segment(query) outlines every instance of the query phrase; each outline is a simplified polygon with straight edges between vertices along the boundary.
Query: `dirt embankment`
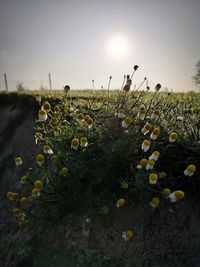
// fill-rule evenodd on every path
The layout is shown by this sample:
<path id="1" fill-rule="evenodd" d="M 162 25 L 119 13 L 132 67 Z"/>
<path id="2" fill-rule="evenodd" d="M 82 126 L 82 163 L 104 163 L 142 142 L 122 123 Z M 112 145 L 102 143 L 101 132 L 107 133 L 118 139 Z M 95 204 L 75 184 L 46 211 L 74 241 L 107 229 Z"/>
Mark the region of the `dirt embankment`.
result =
<path id="1" fill-rule="evenodd" d="M 19 95 L 14 93 L 12 94 L 0 94 L 0 212 L 0 262 L 0 266 L 7 266 L 4 264 L 9 264 L 12 266 L 9 253 L 13 253 L 12 249 L 12 242 L 14 239 L 14 246 L 17 246 L 16 240 L 21 241 L 16 230 L 16 224 L 12 217 L 12 212 L 10 204 L 5 198 L 6 191 L 16 191 L 20 185 L 19 178 L 24 174 L 24 170 L 32 166 L 34 154 L 39 150 L 35 143 L 34 136 L 34 124 L 37 117 L 38 108 L 39 108 L 38 104 L 34 97 L 25 95 Z M 22 156 L 24 164 L 22 168 L 17 168 L 15 165 L 15 156 Z"/>
<path id="2" fill-rule="evenodd" d="M 33 161 L 32 154 L 37 148 L 34 142 L 34 124 L 36 119 L 39 106 L 34 97 L 25 95 L 14 94 L 4 95 L 5 94 L 0 95 L 0 182 L 1 188 L 6 189 L 6 190 L 10 188 L 10 185 L 14 185 L 16 180 L 15 180 L 21 170 L 17 169 L 15 165 L 14 160 L 16 156 L 20 156 L 24 158 L 24 162 L 25 168 Z"/>

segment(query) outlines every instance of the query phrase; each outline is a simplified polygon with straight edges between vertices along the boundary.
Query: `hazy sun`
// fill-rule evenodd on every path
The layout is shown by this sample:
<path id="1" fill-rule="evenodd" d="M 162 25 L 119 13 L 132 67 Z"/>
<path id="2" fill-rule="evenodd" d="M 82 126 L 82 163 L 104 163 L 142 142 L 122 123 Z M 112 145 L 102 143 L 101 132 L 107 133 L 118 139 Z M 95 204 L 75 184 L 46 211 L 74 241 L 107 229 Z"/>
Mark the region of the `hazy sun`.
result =
<path id="1" fill-rule="evenodd" d="M 120 59 L 126 56 L 128 52 L 128 42 L 125 37 L 120 35 L 117 35 L 113 37 L 109 40 L 107 47 L 108 54 L 117 59 Z"/>

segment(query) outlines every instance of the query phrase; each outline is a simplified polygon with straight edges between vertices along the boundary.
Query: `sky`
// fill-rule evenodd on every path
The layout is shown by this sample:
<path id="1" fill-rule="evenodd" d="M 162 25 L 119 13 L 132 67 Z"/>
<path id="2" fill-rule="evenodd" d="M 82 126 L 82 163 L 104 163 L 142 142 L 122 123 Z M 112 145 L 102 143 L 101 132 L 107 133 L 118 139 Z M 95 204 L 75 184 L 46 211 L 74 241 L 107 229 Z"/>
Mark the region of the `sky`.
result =
<path id="1" fill-rule="evenodd" d="M 195 90 L 195 86 L 191 78 L 195 73 L 195 65 L 200 58 L 200 0 L 0 0 L 0 88 L 4 90 L 4 72 L 7 76 L 9 89 L 14 89 L 17 82 L 23 82 L 24 87 L 37 90 L 41 85 L 48 88 L 48 73 L 51 73 L 53 88 L 62 89 L 64 85 L 69 84 L 71 88 L 77 89 L 92 88 L 92 79 L 96 88 L 107 88 L 109 76 L 112 76 L 111 88 L 117 89 L 121 87 L 124 75 L 131 74 L 134 65 L 140 66 L 133 78 L 133 86 L 138 86 L 146 76 L 149 81 L 150 87 L 153 89 L 157 83 L 161 83 L 162 87 L 179 91 Z"/>

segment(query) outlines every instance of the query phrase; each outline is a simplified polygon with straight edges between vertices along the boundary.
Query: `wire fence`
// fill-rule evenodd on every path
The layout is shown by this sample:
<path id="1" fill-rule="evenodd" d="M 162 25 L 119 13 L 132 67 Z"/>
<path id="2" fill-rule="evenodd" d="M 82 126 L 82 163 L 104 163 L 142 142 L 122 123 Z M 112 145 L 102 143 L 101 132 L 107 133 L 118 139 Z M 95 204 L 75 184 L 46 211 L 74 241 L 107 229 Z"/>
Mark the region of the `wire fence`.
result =
<path id="1" fill-rule="evenodd" d="M 52 84 L 51 76 L 50 72 L 48 75 L 48 79 L 34 80 L 15 80 L 9 79 L 9 75 L 8 77 L 6 73 L 4 73 L 3 78 L 4 79 L 0 79 L 0 90 L 8 90 L 12 91 L 13 90 L 26 90 L 31 89 L 29 90 L 46 89 L 53 89 L 58 87 L 55 87 L 55 84 Z"/>
<path id="2" fill-rule="evenodd" d="M 46 80 L 39 81 L 35 81 L 19 80 L 21 81 L 13 80 L 9 80 L 7 81 L 8 89 L 9 90 L 26 89 L 34 90 L 35 89 L 50 89 L 49 84 L 50 83 Z M 5 80 L 0 80 L 0 90 L 6 90 Z"/>

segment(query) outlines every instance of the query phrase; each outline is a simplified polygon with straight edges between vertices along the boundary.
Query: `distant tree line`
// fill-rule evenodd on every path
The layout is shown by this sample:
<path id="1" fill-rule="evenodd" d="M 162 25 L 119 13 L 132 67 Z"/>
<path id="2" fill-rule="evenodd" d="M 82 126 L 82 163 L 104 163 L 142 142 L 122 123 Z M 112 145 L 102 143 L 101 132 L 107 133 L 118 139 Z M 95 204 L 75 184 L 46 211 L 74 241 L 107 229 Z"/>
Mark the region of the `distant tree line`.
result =
<path id="1" fill-rule="evenodd" d="M 197 86 L 200 85 L 200 59 L 196 64 L 195 70 L 196 68 L 196 73 L 193 77 L 192 75 L 192 78 Z"/>

